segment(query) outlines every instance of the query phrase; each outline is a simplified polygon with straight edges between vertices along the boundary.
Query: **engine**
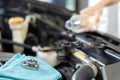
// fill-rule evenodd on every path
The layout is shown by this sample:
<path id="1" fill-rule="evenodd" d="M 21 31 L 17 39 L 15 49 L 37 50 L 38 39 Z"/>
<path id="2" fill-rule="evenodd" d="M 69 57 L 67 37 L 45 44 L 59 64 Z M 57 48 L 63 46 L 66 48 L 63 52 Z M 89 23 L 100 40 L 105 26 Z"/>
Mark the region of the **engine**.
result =
<path id="1" fill-rule="evenodd" d="M 0 3 L 0 19 L 1 25 L 0 23 L 1 35 L 1 41 L 0 39 L 1 45 L 1 52 L 0 56 L 3 56 L 0 60 L 2 65 L 12 57 L 16 51 L 19 52 L 32 56 L 44 59 L 46 61 L 62 74 L 62 80 L 109 80 L 107 79 L 115 80 L 108 77 L 111 77 L 108 75 L 109 69 L 108 71 L 109 66 L 116 66 L 120 65 L 118 64 L 120 60 L 120 43 L 119 39 L 115 38 L 114 37 L 107 34 L 103 34 L 98 32 L 94 32 L 92 33 L 88 32 L 84 33 L 76 34 L 72 32 L 67 30 L 64 26 L 66 20 L 67 20 L 71 17 L 72 13 L 68 10 L 55 5 L 50 4 L 31 0 L 1 0 Z M 17 17 L 21 18 L 25 21 L 29 20 L 29 22 L 24 24 L 27 24 L 27 28 L 26 31 L 22 31 L 21 33 L 25 33 L 25 36 L 22 40 L 21 37 L 22 35 L 14 38 L 16 32 L 20 34 L 20 31 L 14 31 L 17 29 L 13 29 L 9 26 L 11 25 L 9 21 L 11 17 L 13 18 Z M 45 57 L 41 57 L 43 53 L 48 54 L 52 54 L 50 55 L 46 55 Z M 18 39 L 21 40 L 21 41 L 16 40 Z M 3 54 L 7 54 L 6 56 Z M 20 4 L 15 4 L 18 3 Z M 22 52 L 21 50 L 22 47 Z"/>

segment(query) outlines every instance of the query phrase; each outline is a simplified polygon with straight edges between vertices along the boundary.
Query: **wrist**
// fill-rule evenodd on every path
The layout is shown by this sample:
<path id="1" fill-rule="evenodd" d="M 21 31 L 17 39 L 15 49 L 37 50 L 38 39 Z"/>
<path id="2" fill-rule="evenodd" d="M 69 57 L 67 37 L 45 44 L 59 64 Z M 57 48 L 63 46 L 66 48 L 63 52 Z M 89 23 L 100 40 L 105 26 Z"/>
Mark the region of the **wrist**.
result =
<path id="1" fill-rule="evenodd" d="M 102 0 L 97 4 L 102 6 L 105 7 L 111 5 L 120 1 L 120 0 Z"/>
<path id="2" fill-rule="evenodd" d="M 95 5 L 97 5 L 103 7 L 103 8 L 108 5 L 109 1 L 110 0 L 101 0 L 100 2 Z"/>

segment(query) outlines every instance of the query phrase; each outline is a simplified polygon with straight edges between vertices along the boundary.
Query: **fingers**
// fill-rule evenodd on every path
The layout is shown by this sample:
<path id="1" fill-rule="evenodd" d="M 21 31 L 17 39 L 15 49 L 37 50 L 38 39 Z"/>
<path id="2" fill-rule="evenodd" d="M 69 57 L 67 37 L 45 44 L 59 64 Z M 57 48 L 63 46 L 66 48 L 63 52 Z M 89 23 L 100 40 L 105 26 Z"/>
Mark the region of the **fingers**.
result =
<path id="1" fill-rule="evenodd" d="M 80 14 L 92 16 L 95 15 L 95 11 L 93 7 L 88 7 L 90 8 L 86 8 L 80 11 Z"/>

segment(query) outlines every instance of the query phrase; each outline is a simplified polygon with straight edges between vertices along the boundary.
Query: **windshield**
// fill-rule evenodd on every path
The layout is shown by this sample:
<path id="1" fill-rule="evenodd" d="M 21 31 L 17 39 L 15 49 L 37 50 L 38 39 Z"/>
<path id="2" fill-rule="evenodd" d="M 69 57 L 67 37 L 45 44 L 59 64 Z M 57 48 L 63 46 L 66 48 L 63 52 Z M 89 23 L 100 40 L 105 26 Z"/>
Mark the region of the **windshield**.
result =
<path id="1" fill-rule="evenodd" d="M 77 0 L 38 0 L 41 1 L 46 2 L 57 5 L 64 7 L 72 11 L 75 11 L 76 9 L 76 5 L 75 7 L 76 1 Z"/>

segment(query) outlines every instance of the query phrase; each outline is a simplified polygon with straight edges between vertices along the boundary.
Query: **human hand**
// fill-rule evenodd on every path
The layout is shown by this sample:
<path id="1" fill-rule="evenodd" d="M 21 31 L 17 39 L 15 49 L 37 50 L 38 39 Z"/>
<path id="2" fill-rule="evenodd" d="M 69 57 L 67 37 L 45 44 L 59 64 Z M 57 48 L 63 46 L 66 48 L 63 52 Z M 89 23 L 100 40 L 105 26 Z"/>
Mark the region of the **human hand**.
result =
<path id="1" fill-rule="evenodd" d="M 99 22 L 100 18 L 101 15 L 103 10 L 104 6 L 101 5 L 101 4 L 97 4 L 91 7 L 86 8 L 80 11 L 80 15 L 82 16 L 80 20 L 80 25 L 85 26 L 88 31 L 88 27 L 90 32 L 91 31 L 95 30 L 95 29 Z M 94 28 L 94 29 L 93 30 L 93 28 Z"/>

